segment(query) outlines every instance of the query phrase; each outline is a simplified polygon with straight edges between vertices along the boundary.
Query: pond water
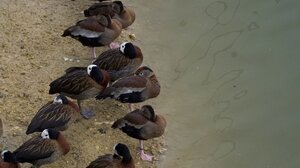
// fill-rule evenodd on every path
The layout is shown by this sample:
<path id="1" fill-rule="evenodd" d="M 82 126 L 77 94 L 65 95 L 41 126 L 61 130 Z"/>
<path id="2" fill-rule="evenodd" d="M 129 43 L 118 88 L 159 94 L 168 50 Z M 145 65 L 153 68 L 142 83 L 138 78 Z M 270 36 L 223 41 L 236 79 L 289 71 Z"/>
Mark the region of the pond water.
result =
<path id="1" fill-rule="evenodd" d="M 300 0 L 254 0 L 250 1 L 240 0 L 198 0 L 182 1 L 176 0 L 162 1 L 156 0 L 146 1 L 134 0 L 129 2 L 135 8 L 137 15 L 134 32 L 139 40 L 145 56 L 145 63 L 153 68 L 158 76 L 162 86 L 161 96 L 152 101 L 157 109 L 167 117 L 168 123 L 166 138 L 168 145 L 168 150 L 159 167 L 198 168 L 276 168 L 289 168 L 300 167 L 300 129 L 300 92 L 298 88 L 300 84 Z"/>

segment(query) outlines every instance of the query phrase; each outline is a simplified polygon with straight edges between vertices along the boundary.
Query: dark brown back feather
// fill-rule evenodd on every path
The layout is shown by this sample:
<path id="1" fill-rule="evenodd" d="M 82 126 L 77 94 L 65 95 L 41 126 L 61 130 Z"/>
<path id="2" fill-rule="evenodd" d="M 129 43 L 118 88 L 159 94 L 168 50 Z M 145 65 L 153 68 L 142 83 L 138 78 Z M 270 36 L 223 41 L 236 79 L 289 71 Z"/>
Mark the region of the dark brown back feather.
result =
<path id="1" fill-rule="evenodd" d="M 33 118 L 27 129 L 26 134 L 29 134 L 35 132 L 41 132 L 45 129 L 49 128 L 53 128 L 59 130 L 60 130 L 67 125 L 71 118 L 76 112 L 73 108 L 68 105 L 59 104 L 55 104 L 54 105 L 52 101 L 42 107 Z"/>
<path id="2" fill-rule="evenodd" d="M 88 168 L 109 168 L 113 166 L 113 155 L 109 154 L 105 154 L 107 155 L 100 156 L 95 160 L 90 163 L 87 167 Z"/>
<path id="3" fill-rule="evenodd" d="M 30 139 L 23 144 L 17 149 L 12 153 L 16 155 L 17 160 L 21 163 L 27 162 L 31 163 L 37 160 L 46 158 L 50 157 L 55 150 L 55 145 L 54 147 L 50 139 L 42 139 L 42 138 L 38 136 Z"/>
<path id="4" fill-rule="evenodd" d="M 50 83 L 50 87 L 49 94 L 62 93 L 62 92 L 70 94 L 79 94 L 88 89 L 93 87 L 93 81 L 88 75 L 86 71 L 80 70 L 76 70 L 78 71 L 73 71 L 70 73 L 66 73 L 66 74 Z"/>

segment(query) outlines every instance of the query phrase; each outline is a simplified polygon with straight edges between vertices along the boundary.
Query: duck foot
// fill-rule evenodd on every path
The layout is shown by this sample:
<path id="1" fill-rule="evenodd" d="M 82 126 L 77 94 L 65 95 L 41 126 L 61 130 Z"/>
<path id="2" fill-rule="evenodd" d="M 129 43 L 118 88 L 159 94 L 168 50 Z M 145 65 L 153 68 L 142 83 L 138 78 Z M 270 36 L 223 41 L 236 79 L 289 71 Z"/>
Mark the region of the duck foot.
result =
<path id="1" fill-rule="evenodd" d="M 113 42 L 109 44 L 109 48 L 112 49 L 119 48 L 120 45 L 118 43 L 114 42 Z"/>
<path id="2" fill-rule="evenodd" d="M 144 150 L 142 150 L 139 152 L 137 153 L 139 154 L 141 159 L 145 161 L 152 161 L 153 156 L 149 155 L 144 153 Z"/>
<path id="3" fill-rule="evenodd" d="M 81 115 L 84 117 L 82 118 L 89 119 L 95 116 L 96 115 L 95 112 L 94 112 L 90 110 L 82 110 L 81 113 Z"/>

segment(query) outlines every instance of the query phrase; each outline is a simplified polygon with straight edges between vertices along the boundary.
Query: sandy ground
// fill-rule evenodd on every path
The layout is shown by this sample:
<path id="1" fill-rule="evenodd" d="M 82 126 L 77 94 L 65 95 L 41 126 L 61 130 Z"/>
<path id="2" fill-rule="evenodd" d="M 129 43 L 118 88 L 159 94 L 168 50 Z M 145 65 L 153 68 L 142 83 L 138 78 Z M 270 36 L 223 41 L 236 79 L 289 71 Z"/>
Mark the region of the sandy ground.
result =
<path id="1" fill-rule="evenodd" d="M 86 66 L 90 61 L 90 50 L 71 38 L 62 38 L 61 35 L 64 29 L 83 18 L 81 11 L 93 3 L 93 1 L 85 0 L 0 0 L 0 76 L 0 116 L 2 120 L 4 133 L 0 139 L 0 150 L 4 148 L 11 150 L 15 149 L 30 137 L 25 135 L 25 131 L 31 119 L 43 104 L 47 103 L 54 96 L 48 95 L 49 83 L 64 73 L 65 69 L 71 66 Z M 85 167 L 98 156 L 103 154 L 112 152 L 112 146 L 118 142 L 126 143 L 130 148 L 136 162 L 137 167 L 155 167 L 157 161 L 151 162 L 141 162 L 136 155 L 136 150 L 138 146 L 137 141 L 128 137 L 119 131 L 110 129 L 110 123 L 127 113 L 127 106 L 110 100 L 101 101 L 89 100 L 84 103 L 96 112 L 97 116 L 89 120 L 81 120 L 63 133 L 69 141 L 71 145 L 71 151 L 55 163 L 45 166 L 53 168 L 63 167 L 70 168 Z M 164 138 L 146 141 L 146 152 L 154 154 L 156 159 L 163 149 L 164 143 Z M 124 31 L 118 41 L 130 40 L 128 35 L 134 32 L 134 26 L 129 30 Z M 23 164 L 23 167 L 29 167 L 29 164 Z M 98 54 L 104 49 L 97 49 Z M 105 130 L 105 134 L 98 130 Z M 2 130 L 0 125 L 0 136 Z"/>

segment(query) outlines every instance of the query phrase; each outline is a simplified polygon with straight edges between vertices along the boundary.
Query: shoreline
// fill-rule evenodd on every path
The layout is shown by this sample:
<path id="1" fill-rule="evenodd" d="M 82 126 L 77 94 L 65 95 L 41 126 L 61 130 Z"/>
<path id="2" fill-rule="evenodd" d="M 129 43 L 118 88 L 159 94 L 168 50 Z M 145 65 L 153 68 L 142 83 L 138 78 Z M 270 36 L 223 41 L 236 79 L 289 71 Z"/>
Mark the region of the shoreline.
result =
<path id="1" fill-rule="evenodd" d="M 55 0 L 51 1 L 41 0 L 33 0 L 29 2 L 25 0 L 12 1 L 4 0 L 0 4 L 1 8 L 0 15 L 1 29 L 0 36 L 3 42 L 0 49 L 1 64 L 0 117 L 4 125 L 4 131 L 3 135 L 0 139 L 0 146 L 12 151 L 32 136 L 24 134 L 26 129 L 33 116 L 44 104 L 53 99 L 53 95 L 48 95 L 49 83 L 64 73 L 65 69 L 71 66 L 83 66 L 88 64 L 90 60 L 90 51 L 88 47 L 84 47 L 80 43 L 73 39 L 60 37 L 63 30 L 77 21 L 84 18 L 79 12 L 92 4 L 94 1 L 63 1 Z M 113 145 L 118 142 L 126 143 L 129 147 L 135 161 L 137 168 L 141 167 L 157 167 L 156 164 L 160 161 L 147 162 L 139 160 L 136 154 L 138 146 L 138 141 L 127 136 L 119 130 L 112 130 L 109 124 L 127 113 L 127 105 L 110 100 L 98 101 L 91 99 L 84 102 L 84 106 L 88 107 L 96 112 L 96 116 L 88 120 L 82 119 L 63 132 L 64 136 L 68 139 L 71 145 L 71 149 L 68 154 L 52 164 L 46 165 L 44 167 L 58 168 L 59 167 L 84 167 L 99 156 L 107 153 L 111 153 Z M 152 153 L 157 159 L 162 152 L 165 145 L 164 137 L 159 137 L 161 138 L 145 141 L 145 148 L 147 153 Z M 124 41 L 132 41 L 129 36 L 134 30 L 134 23 L 130 30 L 123 30 L 122 34 L 116 41 L 120 43 Z M 105 50 L 104 47 L 96 49 L 98 54 Z M 22 167 L 28 167 L 30 164 L 23 164 Z M 104 129 L 105 134 L 100 134 Z M 129 3 L 125 0 L 125 4 Z"/>

